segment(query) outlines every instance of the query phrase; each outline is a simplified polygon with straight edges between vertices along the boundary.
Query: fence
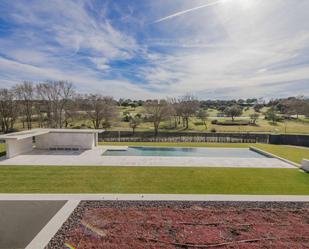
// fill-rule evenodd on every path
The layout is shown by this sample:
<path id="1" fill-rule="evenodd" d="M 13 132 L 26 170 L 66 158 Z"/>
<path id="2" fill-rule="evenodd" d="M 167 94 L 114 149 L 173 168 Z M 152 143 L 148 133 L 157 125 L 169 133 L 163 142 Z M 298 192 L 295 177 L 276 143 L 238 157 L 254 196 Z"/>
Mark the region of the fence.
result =
<path id="1" fill-rule="evenodd" d="M 238 133 L 216 133 L 184 132 L 161 132 L 156 136 L 151 132 L 136 132 L 133 136 L 132 132 L 122 131 L 124 132 L 114 131 L 107 131 L 99 135 L 99 141 L 114 142 L 207 142 L 230 143 L 268 143 L 269 135 L 267 134 Z"/>
<path id="2" fill-rule="evenodd" d="M 283 144 L 287 145 L 304 146 L 309 147 L 309 135 L 301 135 L 287 134 L 283 134 L 277 135 L 271 134 L 269 137 L 269 143 L 274 144 Z"/>

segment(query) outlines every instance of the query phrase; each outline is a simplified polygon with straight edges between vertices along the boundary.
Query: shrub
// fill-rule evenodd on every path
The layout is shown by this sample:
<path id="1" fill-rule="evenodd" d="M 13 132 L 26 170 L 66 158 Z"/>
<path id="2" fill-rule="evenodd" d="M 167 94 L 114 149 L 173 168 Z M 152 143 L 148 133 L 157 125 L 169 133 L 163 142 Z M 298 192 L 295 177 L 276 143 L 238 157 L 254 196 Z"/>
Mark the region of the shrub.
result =
<path id="1" fill-rule="evenodd" d="M 198 122 L 194 122 L 195 127 L 196 126 L 200 126 L 204 125 L 204 123 L 200 121 Z"/>
<path id="2" fill-rule="evenodd" d="M 218 122 L 218 120 L 214 119 L 216 120 L 212 120 L 211 123 L 212 124 L 217 124 Z"/>
<path id="3" fill-rule="evenodd" d="M 241 120 L 234 121 L 228 120 L 224 121 L 222 121 L 215 123 L 218 125 L 234 126 L 243 125 L 249 125 L 250 123 L 249 121 Z"/>
<path id="4" fill-rule="evenodd" d="M 123 117 L 122 120 L 124 122 L 129 122 L 131 117 L 132 116 L 127 115 Z"/>
<path id="5" fill-rule="evenodd" d="M 216 129 L 214 128 L 213 127 L 210 131 L 213 133 L 216 133 Z"/>

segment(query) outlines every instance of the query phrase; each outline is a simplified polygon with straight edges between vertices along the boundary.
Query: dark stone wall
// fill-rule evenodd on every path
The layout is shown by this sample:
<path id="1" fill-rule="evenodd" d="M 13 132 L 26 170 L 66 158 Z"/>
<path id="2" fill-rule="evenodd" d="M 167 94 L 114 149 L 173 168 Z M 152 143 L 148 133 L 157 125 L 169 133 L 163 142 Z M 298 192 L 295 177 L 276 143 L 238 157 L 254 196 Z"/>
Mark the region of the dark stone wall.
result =
<path id="1" fill-rule="evenodd" d="M 289 145 L 304 146 L 309 147 L 309 135 L 300 135 L 284 134 L 276 135 L 273 134 L 269 135 L 269 143 L 272 144 L 278 144 Z"/>

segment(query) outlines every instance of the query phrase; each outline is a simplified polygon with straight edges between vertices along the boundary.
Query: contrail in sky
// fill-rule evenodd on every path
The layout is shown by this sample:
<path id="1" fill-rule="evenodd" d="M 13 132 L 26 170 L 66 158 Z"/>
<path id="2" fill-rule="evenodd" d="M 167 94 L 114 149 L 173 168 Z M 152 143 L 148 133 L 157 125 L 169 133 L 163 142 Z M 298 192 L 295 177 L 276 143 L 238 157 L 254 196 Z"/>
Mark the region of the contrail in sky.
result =
<path id="1" fill-rule="evenodd" d="M 182 15 L 186 13 L 200 9 L 211 6 L 216 5 L 222 1 L 223 0 L 219 0 L 221 1 L 218 1 L 206 4 L 192 8 L 178 12 L 175 13 L 165 17 L 159 19 L 155 21 L 154 22 L 154 23 L 158 23 L 166 20 L 171 19 L 178 16 Z"/>

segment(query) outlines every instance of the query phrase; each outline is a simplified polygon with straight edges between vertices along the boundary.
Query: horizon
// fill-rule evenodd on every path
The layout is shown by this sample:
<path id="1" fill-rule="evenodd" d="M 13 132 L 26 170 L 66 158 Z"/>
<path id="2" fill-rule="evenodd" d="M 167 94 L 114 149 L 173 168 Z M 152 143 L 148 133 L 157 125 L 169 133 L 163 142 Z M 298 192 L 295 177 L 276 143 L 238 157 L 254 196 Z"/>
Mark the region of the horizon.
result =
<path id="1" fill-rule="evenodd" d="M 224 100 L 258 98 L 262 97 L 267 100 L 274 98 L 283 98 L 302 95 L 309 98 L 309 31 L 307 14 L 309 10 L 309 2 L 305 0 L 268 1 L 262 0 L 208 0 L 150 1 L 83 1 L 61 0 L 49 1 L 11 1 L 5 0 L 0 3 L 1 14 L 0 21 L 0 87 L 11 87 L 24 81 L 32 81 L 36 83 L 48 80 L 65 80 L 73 83 L 79 93 L 98 93 L 119 98 L 142 100 L 172 96 L 181 96 L 189 93 L 201 100 Z"/>

